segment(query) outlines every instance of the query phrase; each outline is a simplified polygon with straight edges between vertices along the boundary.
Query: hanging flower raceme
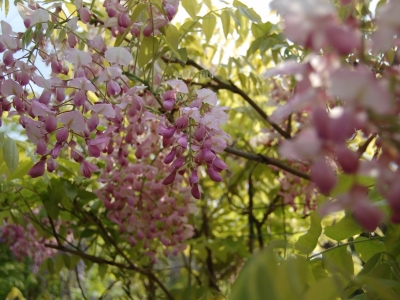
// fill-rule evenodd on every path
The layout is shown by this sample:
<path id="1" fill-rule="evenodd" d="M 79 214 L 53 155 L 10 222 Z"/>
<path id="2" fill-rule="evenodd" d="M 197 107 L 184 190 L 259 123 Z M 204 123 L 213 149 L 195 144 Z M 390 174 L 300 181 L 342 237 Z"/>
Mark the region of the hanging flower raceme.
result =
<path id="1" fill-rule="evenodd" d="M 170 165 L 170 174 L 164 179 L 163 184 L 168 185 L 173 183 L 177 173 L 182 175 L 188 171 L 189 180 L 192 196 L 198 199 L 200 198 L 200 191 L 198 185 L 198 179 L 197 170 L 199 166 L 206 165 L 208 176 L 214 181 L 218 182 L 222 181 L 221 172 L 227 168 L 227 165 L 216 155 L 225 149 L 230 138 L 220 127 L 226 122 L 228 118 L 225 112 L 226 108 L 216 106 L 217 102 L 217 97 L 215 93 L 207 89 L 201 89 L 196 92 L 197 96 L 192 100 L 188 94 L 189 90 L 186 84 L 180 80 L 170 80 L 165 82 L 173 88 L 164 93 L 164 106 L 167 110 L 171 110 L 173 106 L 180 106 L 179 110 L 180 116 L 175 120 L 173 124 L 169 125 L 167 120 L 163 120 L 159 125 L 158 132 L 163 138 L 163 147 L 172 146 L 171 150 L 165 158 L 163 162 Z"/>

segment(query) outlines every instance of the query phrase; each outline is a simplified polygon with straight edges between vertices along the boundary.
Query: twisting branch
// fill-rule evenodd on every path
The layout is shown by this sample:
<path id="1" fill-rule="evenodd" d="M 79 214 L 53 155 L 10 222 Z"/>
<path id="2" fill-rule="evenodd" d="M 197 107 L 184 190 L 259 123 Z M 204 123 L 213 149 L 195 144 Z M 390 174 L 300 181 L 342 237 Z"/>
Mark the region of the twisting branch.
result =
<path id="1" fill-rule="evenodd" d="M 210 87 L 214 87 L 218 89 L 223 89 L 228 90 L 232 92 L 241 96 L 262 118 L 282 136 L 287 139 L 291 138 L 290 134 L 284 130 L 277 124 L 270 120 L 269 116 L 265 112 L 255 101 L 248 96 L 248 94 L 237 86 L 231 81 L 228 83 L 216 77 L 211 79 L 218 84 L 214 85 L 216 86 L 210 85 Z M 191 59 L 186 60 L 186 65 L 192 66 L 200 71 L 205 70 L 204 68 Z M 171 63 L 176 63 L 185 65 L 183 62 L 177 59 L 169 59 L 162 57 L 163 61 L 168 61 Z"/>
<path id="2" fill-rule="evenodd" d="M 258 154 L 254 154 L 230 147 L 226 147 L 224 151 L 233 155 L 245 158 L 249 160 L 254 161 L 268 165 L 272 165 L 275 166 L 292 174 L 307 180 L 311 182 L 310 175 L 305 173 L 304 173 L 289 166 L 276 159 L 264 155 Z"/>
<path id="3" fill-rule="evenodd" d="M 86 297 L 80 281 L 78 270 L 77 265 L 75 268 L 75 274 L 77 279 L 78 285 L 80 289 L 82 296 L 85 300 L 87 300 L 87 297 Z"/>

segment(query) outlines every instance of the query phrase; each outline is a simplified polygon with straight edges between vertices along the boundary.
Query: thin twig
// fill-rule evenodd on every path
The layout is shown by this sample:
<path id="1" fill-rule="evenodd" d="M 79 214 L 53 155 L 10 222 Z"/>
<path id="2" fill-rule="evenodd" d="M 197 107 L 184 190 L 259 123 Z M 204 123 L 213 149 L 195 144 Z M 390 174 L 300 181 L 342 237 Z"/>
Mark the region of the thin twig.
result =
<path id="1" fill-rule="evenodd" d="M 305 173 L 304 173 L 285 164 L 278 160 L 264 155 L 251 153 L 247 152 L 234 148 L 230 147 L 226 147 L 224 151 L 228 153 L 254 161 L 262 163 L 262 164 L 271 165 L 275 166 L 292 174 L 307 180 L 311 182 L 310 175 Z"/>
<path id="2" fill-rule="evenodd" d="M 77 279 L 78 285 L 80 289 L 82 296 L 85 300 L 87 300 L 87 297 L 86 297 L 81 284 L 79 277 L 77 266 L 75 268 L 75 274 Z"/>

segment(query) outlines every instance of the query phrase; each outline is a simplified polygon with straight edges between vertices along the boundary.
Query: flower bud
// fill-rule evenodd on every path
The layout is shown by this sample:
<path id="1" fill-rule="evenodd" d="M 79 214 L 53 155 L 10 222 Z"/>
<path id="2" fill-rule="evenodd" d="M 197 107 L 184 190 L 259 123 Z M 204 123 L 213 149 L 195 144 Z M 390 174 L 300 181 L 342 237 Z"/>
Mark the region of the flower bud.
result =
<path id="1" fill-rule="evenodd" d="M 192 187 L 193 184 L 197 184 L 199 179 L 198 178 L 197 170 L 193 170 L 189 179 L 189 182 Z"/>
<path id="2" fill-rule="evenodd" d="M 166 127 L 164 128 L 160 128 L 160 133 L 163 137 L 169 139 L 167 138 L 171 138 L 174 134 L 176 130 L 176 128 L 174 127 Z"/>
<path id="3" fill-rule="evenodd" d="M 39 140 L 37 144 L 37 148 L 36 153 L 40 155 L 45 155 L 47 152 L 47 146 L 45 141 L 43 140 Z"/>
<path id="4" fill-rule="evenodd" d="M 46 131 L 50 133 L 57 129 L 57 120 L 55 116 L 51 115 L 48 115 L 45 122 L 45 127 Z"/>
<path id="5" fill-rule="evenodd" d="M 92 116 L 91 117 L 87 122 L 87 126 L 89 131 L 91 132 L 95 130 L 99 123 L 99 118 L 97 114 L 92 112 Z"/>
<path id="6" fill-rule="evenodd" d="M 24 104 L 20 98 L 21 97 L 15 96 L 13 99 L 13 105 L 14 107 L 18 112 L 22 112 L 24 109 Z"/>
<path id="7" fill-rule="evenodd" d="M 164 7 L 165 12 L 167 17 L 170 22 L 176 14 L 176 10 L 175 7 L 168 3 L 166 3 Z"/>
<path id="8" fill-rule="evenodd" d="M 390 188 L 389 192 L 386 198 L 389 205 L 394 212 L 399 212 L 400 214 L 400 185 L 398 184 L 393 184 Z"/>
<path id="9" fill-rule="evenodd" d="M 51 152 L 51 155 L 53 159 L 56 159 L 59 155 L 61 148 L 62 150 L 62 145 L 57 143 Z"/>
<path id="10" fill-rule="evenodd" d="M 321 139 L 328 139 L 329 137 L 329 123 L 330 119 L 329 116 L 324 107 L 318 106 L 313 110 L 312 115 L 312 121 L 317 131 L 318 135 Z"/>
<path id="11" fill-rule="evenodd" d="M 370 232 L 372 232 L 376 230 L 376 229 L 382 221 L 384 217 L 383 213 L 381 211 L 366 200 L 364 201 L 359 201 L 355 204 L 354 209 L 354 217 L 359 224 L 366 230 Z"/>
<path id="12" fill-rule="evenodd" d="M 91 174 L 92 172 L 97 170 L 98 169 L 97 166 L 84 160 L 81 163 L 81 174 L 85 177 L 89 179 L 90 177 L 91 179 Z"/>
<path id="13" fill-rule="evenodd" d="M 83 7 L 79 9 L 79 13 L 81 21 L 85 24 L 87 24 L 90 20 L 91 15 L 88 9 L 84 7 Z"/>
<path id="14" fill-rule="evenodd" d="M 203 151 L 203 157 L 204 161 L 208 162 L 206 163 L 211 163 L 214 159 L 216 156 L 214 152 L 213 152 L 209 149 L 205 149 L 201 150 Z"/>
<path id="15" fill-rule="evenodd" d="M 95 145 L 89 145 L 88 148 L 88 153 L 90 156 L 98 158 L 99 157 L 101 152 L 99 148 Z"/>
<path id="16" fill-rule="evenodd" d="M 341 167 L 344 172 L 347 173 L 351 174 L 356 172 L 358 168 L 359 164 L 359 158 L 356 152 L 350 150 L 346 145 L 342 145 L 337 147 L 335 153 L 336 151 L 337 160 Z"/>
<path id="17" fill-rule="evenodd" d="M 65 89 L 63 88 L 57 88 L 56 91 L 56 99 L 59 103 L 60 102 L 64 101 L 66 97 L 65 93 Z"/>
<path id="18" fill-rule="evenodd" d="M 326 162 L 325 158 L 320 158 L 314 162 L 311 168 L 310 173 L 311 179 L 317 186 L 321 192 L 321 193 L 325 194 L 329 194 L 329 193 L 335 186 L 337 182 L 336 176 Z"/>
<path id="19" fill-rule="evenodd" d="M 47 105 L 49 104 L 51 99 L 52 93 L 48 90 L 44 90 L 38 100 L 41 103 Z"/>
<path id="20" fill-rule="evenodd" d="M 82 91 L 77 92 L 75 95 L 73 100 L 75 105 L 78 106 L 78 107 L 83 105 L 87 99 L 86 95 L 86 91 L 84 90 L 80 90 Z"/>
<path id="21" fill-rule="evenodd" d="M 3 61 L 4 65 L 9 66 L 10 66 L 14 63 L 14 59 L 13 54 L 11 51 L 6 51 L 3 55 Z"/>
<path id="22" fill-rule="evenodd" d="M 28 173 L 28 175 L 32 177 L 32 178 L 36 178 L 43 175 L 45 171 L 45 160 L 41 160 L 33 166 Z"/>
<path id="23" fill-rule="evenodd" d="M 178 158 L 173 162 L 172 167 L 176 169 L 179 169 L 184 163 L 184 159 L 185 158 L 181 157 L 179 158 Z"/>
<path id="24" fill-rule="evenodd" d="M 227 169 L 228 167 L 225 163 L 225 162 L 221 160 L 217 155 L 214 160 L 213 159 L 212 164 L 213 168 L 219 172 L 221 172 L 223 170 Z"/>
<path id="25" fill-rule="evenodd" d="M 47 161 L 47 171 L 51 173 L 57 169 L 58 168 L 58 164 L 55 159 L 51 158 L 50 157 Z"/>
<path id="26" fill-rule="evenodd" d="M 199 124 L 194 133 L 193 136 L 196 140 L 200 142 L 201 141 L 204 139 L 206 133 L 206 129 L 204 125 L 200 124 Z"/>
<path id="27" fill-rule="evenodd" d="M 25 18 L 23 22 L 25 27 L 28 28 L 31 26 L 31 19 L 29 18 Z"/>
<path id="28" fill-rule="evenodd" d="M 191 189 L 191 192 L 192 196 L 196 199 L 200 199 L 200 195 L 201 197 L 200 193 L 197 182 L 195 185 L 194 183 Z"/>
<path id="29" fill-rule="evenodd" d="M 174 181 L 176 176 L 176 172 L 174 172 L 170 173 L 163 181 L 162 184 L 167 185 L 172 184 Z"/>
<path id="30" fill-rule="evenodd" d="M 118 14 L 117 18 L 118 26 L 122 27 L 123 28 L 128 28 L 130 26 L 130 22 L 131 22 L 129 17 L 128 15 L 124 13 L 119 13 L 121 14 Z"/>
<path id="31" fill-rule="evenodd" d="M 186 116 L 181 116 L 183 117 L 179 117 L 176 121 L 175 124 L 178 129 L 184 129 L 188 127 L 189 121 L 188 117 Z"/>
<path id="32" fill-rule="evenodd" d="M 21 72 L 20 75 L 19 82 L 22 86 L 26 86 L 29 82 L 31 78 L 30 79 L 30 75 L 26 72 Z"/>
<path id="33" fill-rule="evenodd" d="M 117 95 L 119 94 L 121 90 L 120 86 L 116 81 L 112 80 L 110 80 L 107 85 L 107 91 L 108 95 L 113 96 Z"/>
<path id="34" fill-rule="evenodd" d="M 164 164 L 168 164 L 172 162 L 174 159 L 176 155 L 176 148 L 173 148 L 168 155 L 164 158 L 163 162 Z"/>
<path id="35" fill-rule="evenodd" d="M 211 166 L 209 166 L 207 172 L 208 170 L 208 174 L 210 178 L 210 179 L 216 182 L 221 182 L 222 180 L 222 178 L 220 174 Z"/>
<path id="36" fill-rule="evenodd" d="M 57 142 L 61 144 L 67 140 L 69 135 L 69 131 L 67 127 L 63 127 L 59 129 L 56 134 L 56 138 Z"/>
<path id="37" fill-rule="evenodd" d="M 75 35 L 73 33 L 69 32 L 68 31 L 67 40 L 68 38 L 68 43 L 71 48 L 74 48 L 75 47 L 77 43 L 77 39 Z"/>
<path id="38" fill-rule="evenodd" d="M 164 100 L 163 104 L 164 108 L 168 111 L 171 111 L 173 109 L 175 102 L 174 100 L 168 99 L 169 100 Z"/>
<path id="39" fill-rule="evenodd" d="M 117 11 L 112 8 L 108 8 L 107 11 L 108 16 L 111 18 L 113 18 L 117 13 Z"/>
<path id="40" fill-rule="evenodd" d="M 182 148 L 184 150 L 187 148 L 188 144 L 188 138 L 186 134 L 184 135 L 182 135 L 177 141 L 177 142 Z"/>

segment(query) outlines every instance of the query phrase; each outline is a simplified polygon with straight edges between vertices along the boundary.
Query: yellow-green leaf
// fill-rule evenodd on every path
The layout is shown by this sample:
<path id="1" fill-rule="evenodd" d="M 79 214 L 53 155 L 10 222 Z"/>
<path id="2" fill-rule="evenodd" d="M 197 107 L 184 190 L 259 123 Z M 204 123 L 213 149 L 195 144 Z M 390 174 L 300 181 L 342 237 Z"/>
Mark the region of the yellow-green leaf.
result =
<path id="1" fill-rule="evenodd" d="M 310 216 L 310 226 L 308 230 L 304 235 L 300 236 L 298 240 L 295 244 L 295 248 L 299 250 L 301 252 L 307 254 L 311 253 L 315 248 L 318 242 L 318 239 L 321 234 L 322 230 L 321 223 L 321 219 L 316 212 L 313 212 Z"/>
<path id="2" fill-rule="evenodd" d="M 202 30 L 206 38 L 206 41 L 209 42 L 211 38 L 212 37 L 217 23 L 216 18 L 213 14 L 210 14 L 203 18 L 202 26 Z"/>
<path id="3" fill-rule="evenodd" d="M 197 15 L 197 4 L 196 0 L 182 0 L 182 2 L 181 2 L 183 7 L 187 12 L 192 19 L 196 19 Z"/>
<path id="4" fill-rule="evenodd" d="M 348 215 L 339 220 L 338 222 L 331 226 L 326 226 L 324 230 L 324 234 L 328 237 L 337 241 L 340 241 L 346 239 L 362 232 L 362 229 L 358 226 L 350 215 Z"/>
<path id="5" fill-rule="evenodd" d="M 144 37 L 141 43 L 139 52 L 138 57 L 138 63 L 139 67 L 143 67 L 144 66 L 153 58 L 154 54 L 158 51 L 159 43 L 157 39 L 151 36 L 149 37 Z"/>
<path id="6" fill-rule="evenodd" d="M 19 161 L 19 155 L 18 151 L 17 146 L 14 140 L 10 138 L 7 138 L 4 143 L 3 150 L 3 156 L 6 164 L 8 168 L 11 173 L 15 171 L 17 169 Z"/>
<path id="7" fill-rule="evenodd" d="M 229 33 L 230 29 L 230 23 L 231 17 L 228 11 L 226 10 L 224 10 L 221 14 L 221 20 L 223 28 L 223 30 L 225 37 L 227 37 Z"/>

